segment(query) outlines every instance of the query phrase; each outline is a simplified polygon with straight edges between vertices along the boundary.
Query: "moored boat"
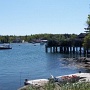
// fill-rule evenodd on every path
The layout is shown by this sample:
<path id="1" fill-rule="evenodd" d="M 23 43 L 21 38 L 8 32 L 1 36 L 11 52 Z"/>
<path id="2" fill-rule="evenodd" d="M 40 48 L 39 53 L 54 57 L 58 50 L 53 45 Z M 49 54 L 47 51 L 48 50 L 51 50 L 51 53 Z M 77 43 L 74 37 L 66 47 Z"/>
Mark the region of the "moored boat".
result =
<path id="1" fill-rule="evenodd" d="M 11 44 L 2 44 L 4 45 L 0 45 L 0 50 L 5 49 L 11 49 L 13 48 L 9 45 Z"/>

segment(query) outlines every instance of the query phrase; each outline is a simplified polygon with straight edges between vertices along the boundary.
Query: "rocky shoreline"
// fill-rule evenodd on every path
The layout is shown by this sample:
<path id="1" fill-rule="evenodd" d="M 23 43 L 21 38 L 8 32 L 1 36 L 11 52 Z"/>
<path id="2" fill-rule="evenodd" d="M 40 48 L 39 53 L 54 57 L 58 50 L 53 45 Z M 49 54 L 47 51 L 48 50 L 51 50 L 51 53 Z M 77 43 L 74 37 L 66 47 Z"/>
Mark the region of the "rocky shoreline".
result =
<path id="1" fill-rule="evenodd" d="M 67 79 L 65 80 L 66 81 L 66 80 L 70 80 L 71 81 L 72 79 L 74 80 L 78 80 L 78 82 L 83 82 L 84 81 L 84 82 L 90 82 L 90 73 L 82 73 L 79 71 L 79 73 L 71 74 L 70 75 L 59 76 L 55 77 L 56 79 L 58 79 L 58 81 L 56 81 L 60 83 L 60 81 L 59 80 L 61 80 L 62 77 L 64 78 Z M 75 64 L 77 68 L 78 67 L 78 68 L 87 68 L 87 69 L 90 69 L 90 58 L 86 58 L 86 57 L 80 57 L 80 58 L 62 58 L 63 60 L 68 60 L 68 61 L 72 62 L 72 61 L 75 62 L 76 64 Z M 40 87 L 43 86 L 46 84 L 50 81 L 48 79 L 27 80 L 27 82 L 30 82 L 28 83 L 29 84 L 24 86 L 24 87 L 21 87 L 20 89 L 17 90 L 28 90 L 26 88 L 29 87 L 31 85 L 35 87 Z M 74 77 L 74 79 L 72 77 Z M 70 80 L 71 77 L 71 80 Z M 53 78 L 54 78 L 54 77 Z"/>
<path id="2" fill-rule="evenodd" d="M 84 57 L 80 57 L 78 58 L 62 58 L 62 60 L 66 60 L 67 61 L 71 63 L 69 64 L 73 64 L 73 62 L 75 66 L 79 68 L 85 68 L 90 69 L 90 58 Z"/>
<path id="3" fill-rule="evenodd" d="M 78 72 L 80 73 L 71 74 L 62 76 L 58 76 L 54 78 L 55 77 L 48 79 L 43 79 L 29 80 L 28 83 L 29 81 L 28 85 L 26 85 L 22 87 L 19 89 L 17 90 L 28 90 L 25 88 L 28 88 L 30 86 L 34 87 L 38 87 L 38 88 L 42 87 L 46 84 L 51 80 L 53 80 L 53 81 L 57 83 L 55 84 L 62 83 L 66 83 L 70 82 L 68 83 L 82 82 L 90 82 L 90 73 L 84 73 Z M 55 81 L 56 78 L 58 81 Z M 62 80 L 61 81 L 61 79 L 62 79 Z"/>

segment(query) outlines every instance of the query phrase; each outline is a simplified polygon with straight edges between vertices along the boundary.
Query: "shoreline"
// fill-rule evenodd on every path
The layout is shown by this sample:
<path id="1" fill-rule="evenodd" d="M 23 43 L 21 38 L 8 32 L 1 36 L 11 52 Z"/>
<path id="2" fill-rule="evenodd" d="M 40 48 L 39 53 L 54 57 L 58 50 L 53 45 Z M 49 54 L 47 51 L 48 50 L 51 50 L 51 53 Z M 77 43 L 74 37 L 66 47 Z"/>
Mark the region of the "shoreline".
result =
<path id="1" fill-rule="evenodd" d="M 39 87 L 43 86 L 49 82 L 49 79 L 36 79 L 34 80 L 28 80 L 28 85 L 26 85 L 18 89 L 18 90 L 22 90 L 22 89 L 26 88 L 31 85 L 35 87 Z M 72 74 L 60 76 L 56 76 L 55 78 L 60 79 L 62 77 L 66 77 L 69 76 L 67 77 L 76 76 L 80 78 L 78 82 L 90 82 L 90 73 L 74 73 L 76 74 Z"/>
<path id="2" fill-rule="evenodd" d="M 81 68 L 83 68 L 90 69 L 90 58 L 82 57 L 78 58 L 62 58 L 62 59 L 75 62 L 76 63 L 76 67 Z M 67 76 L 69 77 L 74 76 L 80 77 L 79 81 L 77 82 L 90 82 L 90 73 L 84 73 L 80 72 L 78 73 L 72 74 L 60 76 L 56 76 L 55 78 L 60 79 L 62 77 L 66 77 L 64 76 L 68 77 Z M 49 82 L 49 79 L 37 79 L 33 80 L 27 80 L 28 85 L 26 85 L 22 87 L 19 89 L 17 90 L 22 90 L 20 89 L 25 88 L 29 85 L 36 86 L 38 87 L 43 86 Z M 53 76 L 52 78 L 54 78 Z"/>
<path id="3" fill-rule="evenodd" d="M 73 62 L 75 66 L 79 68 L 83 68 L 90 69 L 90 58 L 86 57 L 80 57 L 76 58 L 62 58 L 62 60 L 65 60 L 70 62 L 70 64 L 73 64 Z"/>

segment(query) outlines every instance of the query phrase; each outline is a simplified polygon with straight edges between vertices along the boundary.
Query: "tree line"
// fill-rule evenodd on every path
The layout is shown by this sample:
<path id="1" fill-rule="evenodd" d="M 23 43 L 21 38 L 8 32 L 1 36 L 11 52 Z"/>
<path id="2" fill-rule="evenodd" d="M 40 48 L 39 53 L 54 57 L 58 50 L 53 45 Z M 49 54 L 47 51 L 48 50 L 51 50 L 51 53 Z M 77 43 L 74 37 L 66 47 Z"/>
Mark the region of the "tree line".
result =
<path id="1" fill-rule="evenodd" d="M 29 35 L 21 36 L 17 36 L 13 35 L 15 36 L 11 35 L 7 35 L 3 36 L 1 34 L 0 38 L 0 42 L 3 43 L 20 43 L 24 40 L 26 42 L 30 42 L 28 43 L 33 42 L 40 42 L 40 40 L 52 40 L 61 41 L 71 39 L 73 39 L 77 37 L 77 34 L 35 34 L 33 35 Z"/>

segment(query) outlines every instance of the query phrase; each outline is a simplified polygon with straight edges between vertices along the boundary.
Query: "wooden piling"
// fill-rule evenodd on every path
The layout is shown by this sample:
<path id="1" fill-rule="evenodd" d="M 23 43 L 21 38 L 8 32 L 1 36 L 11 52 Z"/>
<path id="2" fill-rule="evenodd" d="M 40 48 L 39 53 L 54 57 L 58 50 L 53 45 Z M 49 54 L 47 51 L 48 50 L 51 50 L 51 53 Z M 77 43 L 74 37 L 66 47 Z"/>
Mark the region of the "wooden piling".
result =
<path id="1" fill-rule="evenodd" d="M 70 47 L 69 46 L 52 46 L 50 47 L 50 46 L 47 46 L 47 45 L 45 46 L 45 50 L 47 54 L 50 51 L 50 53 L 58 53 L 59 52 L 59 53 L 69 54 L 70 53 L 70 54 L 75 54 L 76 53 L 76 54 L 80 54 L 81 55 L 83 53 L 85 57 L 87 53 L 88 54 L 88 49 L 85 49 L 84 47 L 75 47 L 74 45 L 73 47 L 70 46 Z M 82 48 L 83 48 L 83 52 L 82 52 Z M 79 51 L 78 48 L 79 48 Z M 77 52 L 77 53 L 76 52 Z"/>

